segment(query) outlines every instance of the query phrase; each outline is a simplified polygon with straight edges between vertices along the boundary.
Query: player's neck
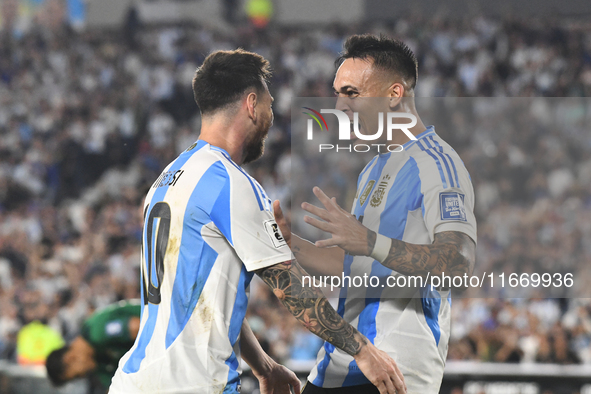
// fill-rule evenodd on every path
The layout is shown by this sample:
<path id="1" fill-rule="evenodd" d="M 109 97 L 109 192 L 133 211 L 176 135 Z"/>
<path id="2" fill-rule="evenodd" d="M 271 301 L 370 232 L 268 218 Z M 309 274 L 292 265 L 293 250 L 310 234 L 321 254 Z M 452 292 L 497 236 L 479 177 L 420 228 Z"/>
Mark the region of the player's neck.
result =
<path id="1" fill-rule="evenodd" d="M 409 132 L 415 136 L 415 137 L 422 133 L 426 130 L 426 127 L 419 116 L 415 111 L 414 114 L 416 116 L 417 120 L 417 124 L 411 128 L 409 128 Z M 402 144 L 407 142 L 410 141 L 405 135 L 402 136 L 406 139 Z"/>
<path id="2" fill-rule="evenodd" d="M 388 144 L 396 144 L 403 145 L 411 140 L 405 133 L 404 133 L 399 130 L 392 133 L 392 139 L 388 141 L 389 140 L 384 140 L 383 143 Z M 417 136 L 425 131 L 426 127 L 416 112 L 413 112 L 417 119 L 417 124 L 407 130 L 416 137 Z"/>
<path id="3" fill-rule="evenodd" d="M 213 146 L 219 147 L 227 152 L 231 158 L 236 164 L 241 165 L 244 159 L 244 155 L 246 143 L 242 130 L 239 124 L 217 119 L 211 119 L 213 120 L 203 122 L 201 132 L 199 139 L 204 141 Z"/>

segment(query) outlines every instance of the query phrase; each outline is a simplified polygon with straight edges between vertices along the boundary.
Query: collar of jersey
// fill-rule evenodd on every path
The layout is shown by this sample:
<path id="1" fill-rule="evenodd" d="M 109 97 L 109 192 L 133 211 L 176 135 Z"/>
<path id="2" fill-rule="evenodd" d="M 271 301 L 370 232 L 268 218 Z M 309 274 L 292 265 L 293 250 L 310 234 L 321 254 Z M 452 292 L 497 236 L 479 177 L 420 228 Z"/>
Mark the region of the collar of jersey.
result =
<path id="1" fill-rule="evenodd" d="M 417 140 L 411 140 L 402 145 L 404 150 L 405 150 L 416 143 L 419 140 L 430 135 L 435 134 L 434 126 L 432 125 L 431 125 L 427 127 L 425 131 L 416 136 Z"/>
<path id="2" fill-rule="evenodd" d="M 229 159 L 232 160 L 230 155 L 229 155 L 227 151 L 217 146 L 212 145 L 208 143 L 210 145 L 210 149 L 221 152 L 225 156 Z"/>

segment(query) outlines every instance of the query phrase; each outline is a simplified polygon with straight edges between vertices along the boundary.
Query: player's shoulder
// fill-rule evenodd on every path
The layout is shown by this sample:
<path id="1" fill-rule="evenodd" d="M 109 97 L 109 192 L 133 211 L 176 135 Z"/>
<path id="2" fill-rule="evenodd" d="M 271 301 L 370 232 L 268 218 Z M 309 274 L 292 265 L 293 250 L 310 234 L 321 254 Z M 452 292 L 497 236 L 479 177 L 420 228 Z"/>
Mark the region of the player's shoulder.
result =
<path id="1" fill-rule="evenodd" d="M 408 155 L 414 159 L 419 165 L 425 165 L 429 163 L 436 163 L 446 159 L 448 163 L 453 160 L 454 164 L 460 163 L 463 166 L 461 159 L 453 147 L 437 134 L 431 125 L 426 131 L 418 135 L 416 140 L 410 141 L 405 149 Z"/>
<path id="2" fill-rule="evenodd" d="M 261 210 L 271 210 L 271 203 L 269 198 L 260 183 L 253 177 L 247 173 L 244 169 L 234 162 L 226 151 L 213 145 L 210 150 L 220 157 L 220 163 L 224 165 L 228 172 L 230 183 L 233 190 L 233 194 L 240 196 L 243 198 L 254 197 L 256 200 L 258 205 Z"/>
<path id="3" fill-rule="evenodd" d="M 405 149 L 409 154 L 416 159 L 422 159 L 432 156 L 429 154 L 438 152 L 440 153 L 457 156 L 457 154 L 453 148 L 442 138 L 436 133 L 433 126 L 429 126 L 425 131 L 416 136 L 418 138 L 407 143 Z"/>
<path id="4" fill-rule="evenodd" d="M 241 167 L 232 160 L 230 156 L 226 151 L 221 148 L 215 146 L 209 145 L 209 153 L 214 156 L 218 159 L 217 165 L 223 166 L 228 176 L 230 181 L 234 187 L 246 186 L 251 184 L 256 181 Z"/>
<path id="5" fill-rule="evenodd" d="M 200 150 L 199 156 L 192 157 L 190 162 L 187 163 L 187 171 L 194 172 L 202 172 L 203 174 L 197 182 L 203 184 L 207 181 L 209 193 L 213 193 L 228 186 L 234 201 L 238 201 L 247 202 L 250 197 L 255 201 L 261 209 L 268 209 L 270 205 L 269 200 L 261 185 L 241 167 L 233 161 L 228 152 L 219 147 L 206 143 Z"/>
<path id="6" fill-rule="evenodd" d="M 420 177 L 422 182 L 428 182 L 441 183 L 444 188 L 451 187 L 457 187 L 463 183 L 461 179 L 466 178 L 469 180 L 469 176 L 463 162 L 458 154 L 450 144 L 449 144 L 437 134 L 431 125 L 426 131 L 417 136 L 417 140 L 413 141 L 407 149 L 409 156 L 415 161 L 418 168 Z"/>
<path id="7" fill-rule="evenodd" d="M 184 162 L 182 169 L 194 175 L 193 177 L 195 181 L 199 181 L 202 177 L 217 181 L 223 178 L 231 182 L 240 182 L 241 178 L 245 178 L 245 174 L 238 165 L 233 162 L 227 152 L 223 149 L 201 140 L 198 140 L 180 155 L 177 159 Z"/>

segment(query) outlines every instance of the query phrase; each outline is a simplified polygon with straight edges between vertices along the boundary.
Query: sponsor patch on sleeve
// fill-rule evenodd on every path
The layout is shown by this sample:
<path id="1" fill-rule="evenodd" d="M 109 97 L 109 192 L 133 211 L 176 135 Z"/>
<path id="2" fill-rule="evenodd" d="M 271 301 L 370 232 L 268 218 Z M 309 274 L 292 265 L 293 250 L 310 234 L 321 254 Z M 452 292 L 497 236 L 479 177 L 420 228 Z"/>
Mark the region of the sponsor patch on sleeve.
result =
<path id="1" fill-rule="evenodd" d="M 266 231 L 270 238 L 275 248 L 279 248 L 288 245 L 283 237 L 275 220 L 269 220 L 264 222 L 264 226 Z"/>
<path id="2" fill-rule="evenodd" d="M 448 220 L 467 221 L 465 209 L 464 204 L 464 194 L 459 193 L 455 192 L 444 192 L 440 194 L 440 200 L 441 220 Z"/>

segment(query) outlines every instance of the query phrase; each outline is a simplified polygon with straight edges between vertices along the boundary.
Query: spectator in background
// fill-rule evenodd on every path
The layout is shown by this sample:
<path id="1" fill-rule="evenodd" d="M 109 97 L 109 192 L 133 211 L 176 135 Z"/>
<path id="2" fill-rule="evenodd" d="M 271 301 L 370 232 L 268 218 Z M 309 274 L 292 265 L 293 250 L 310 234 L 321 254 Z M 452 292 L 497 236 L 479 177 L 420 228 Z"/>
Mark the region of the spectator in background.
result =
<path id="1" fill-rule="evenodd" d="M 60 386 L 71 380 L 88 376 L 90 380 L 93 393 L 106 393 L 117 368 L 119 360 L 133 345 L 139 331 L 141 307 L 139 301 L 122 301 L 104 308 L 96 312 L 83 323 L 81 333 L 68 346 L 61 346 L 49 354 L 45 363 L 47 370 L 48 377 L 55 386 Z"/>
<path id="2" fill-rule="evenodd" d="M 50 305 L 46 304 L 43 300 L 41 292 L 29 290 L 23 293 L 21 297 L 21 301 L 24 307 L 22 316 L 22 320 L 26 323 L 19 331 L 17 337 L 16 352 L 17 362 L 22 365 L 43 365 L 47 357 L 53 350 L 62 346 L 64 341 L 59 331 L 49 325 L 50 309 Z"/>
<path id="3" fill-rule="evenodd" d="M 17 336 L 17 346 L 16 348 L 17 360 L 20 365 L 43 365 L 47 357 L 53 350 L 62 346 L 64 342 L 60 334 L 50 327 L 38 321 L 34 321 L 22 327 Z"/>

